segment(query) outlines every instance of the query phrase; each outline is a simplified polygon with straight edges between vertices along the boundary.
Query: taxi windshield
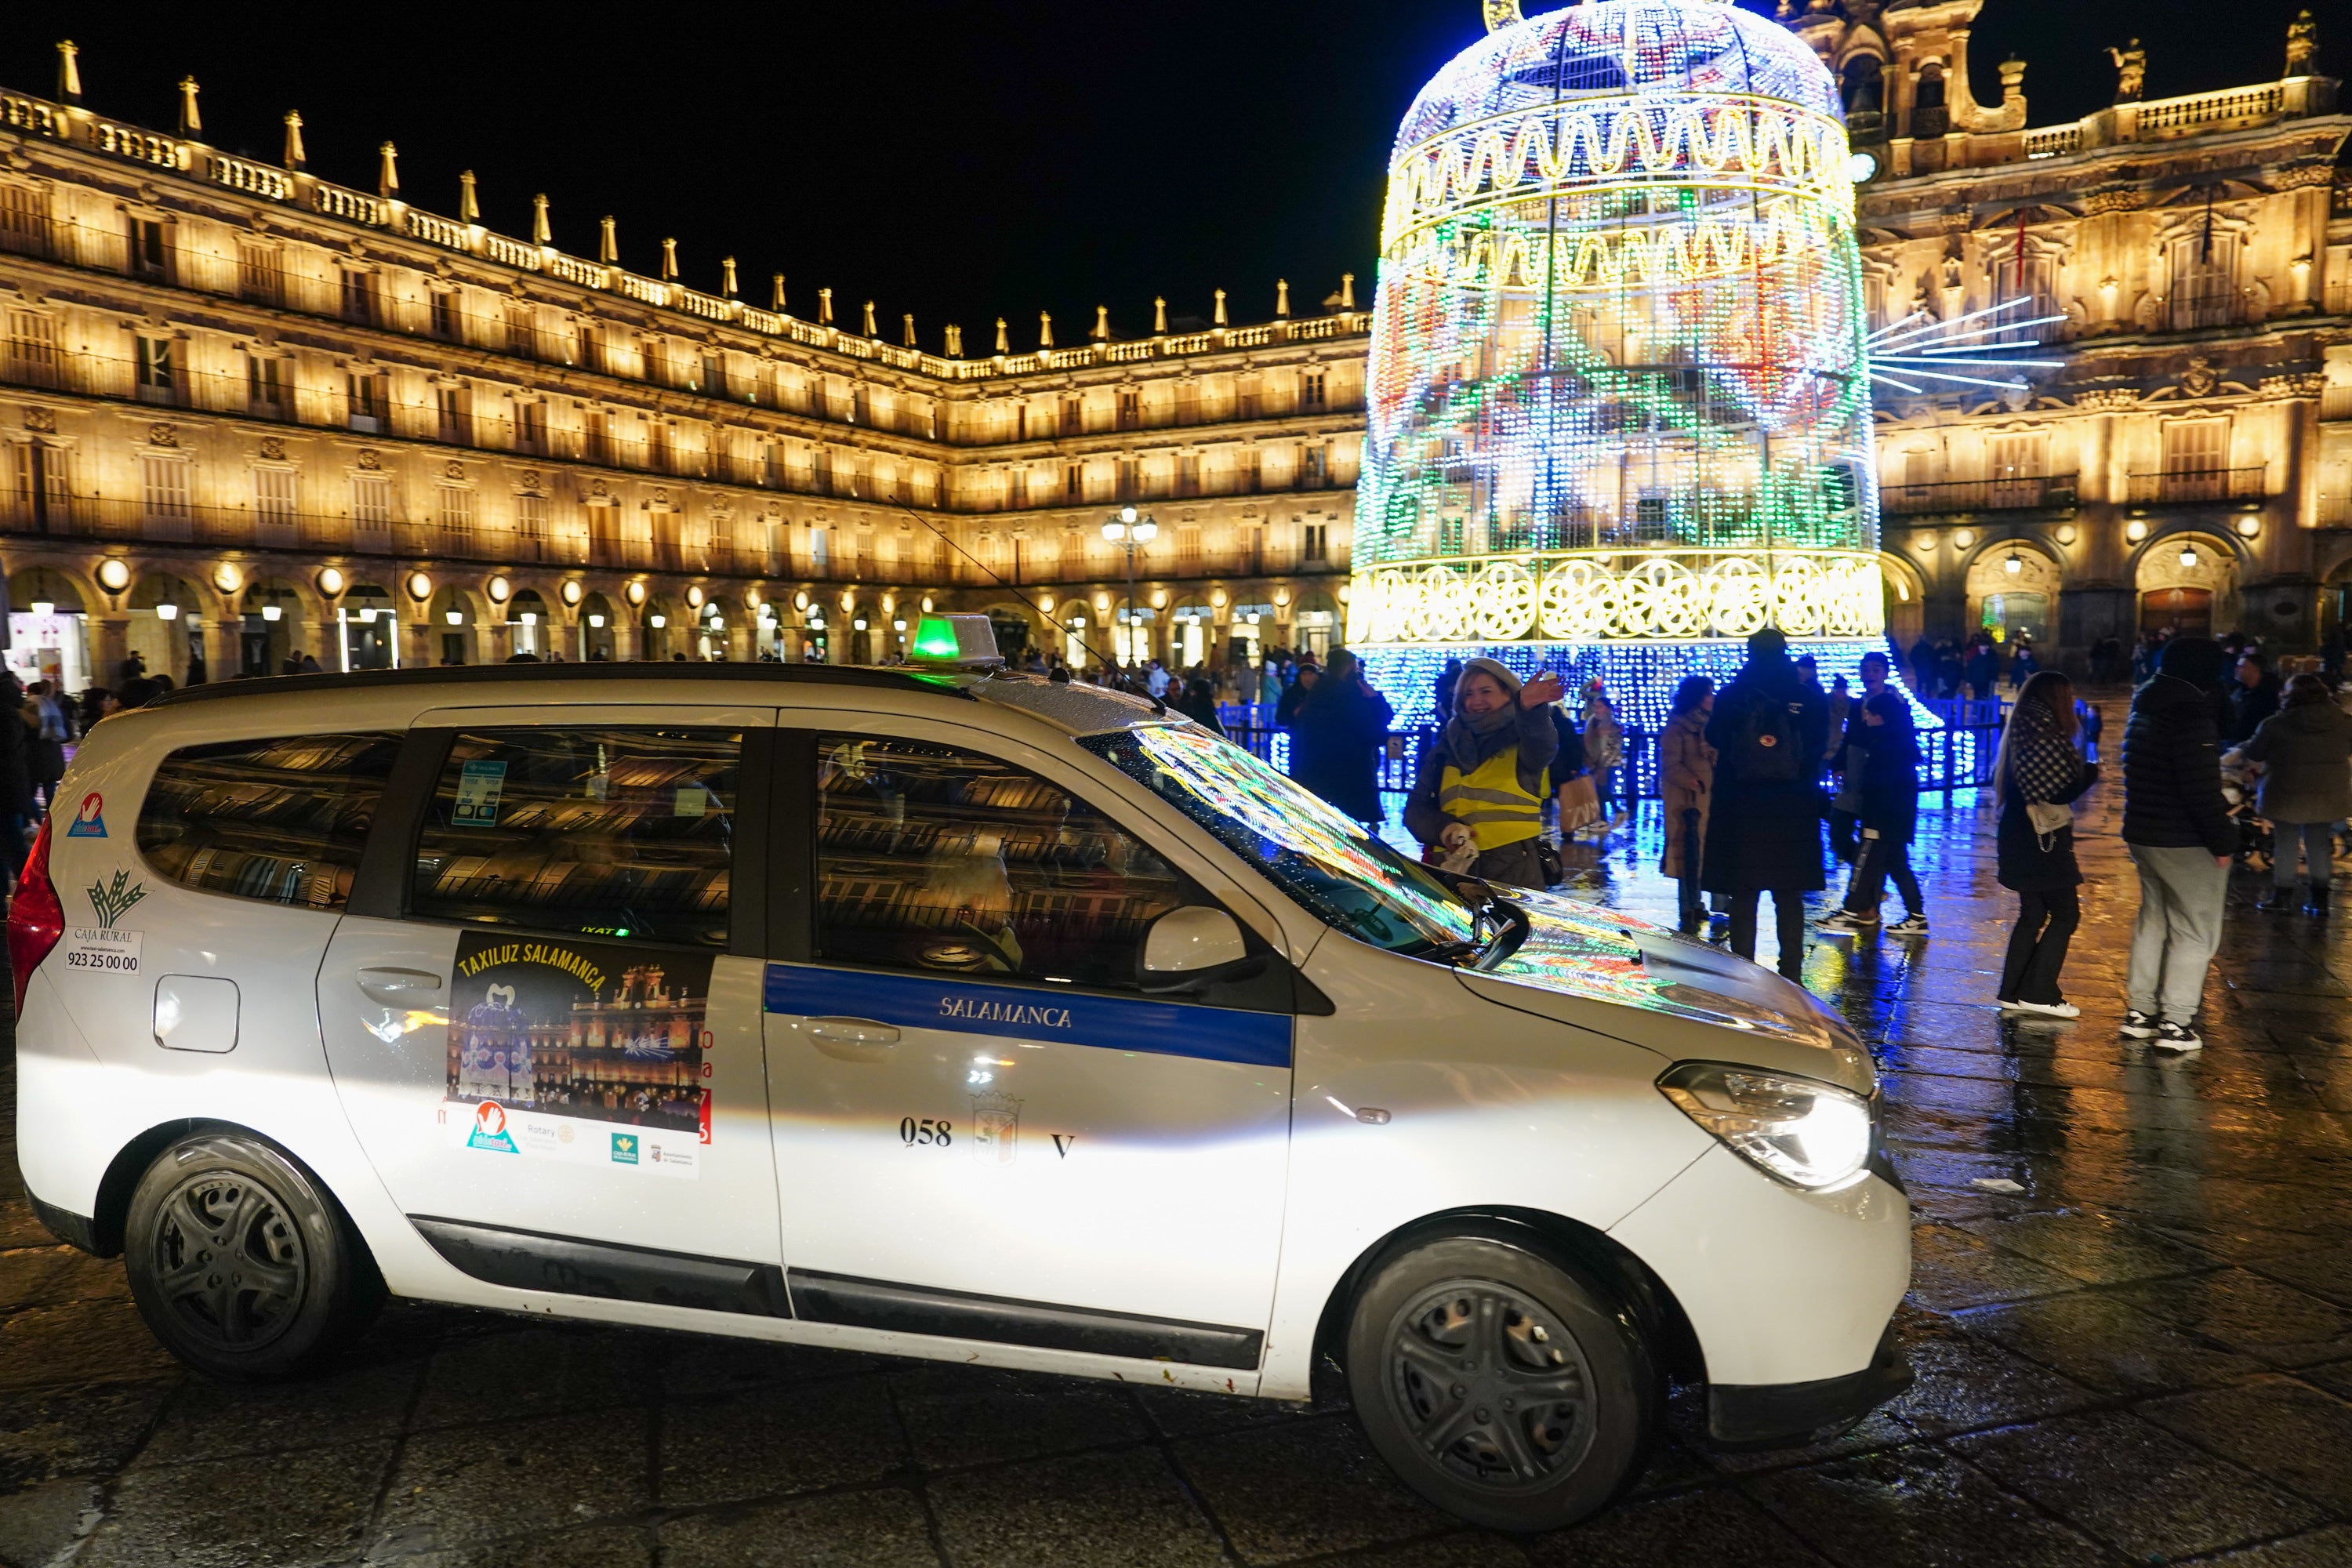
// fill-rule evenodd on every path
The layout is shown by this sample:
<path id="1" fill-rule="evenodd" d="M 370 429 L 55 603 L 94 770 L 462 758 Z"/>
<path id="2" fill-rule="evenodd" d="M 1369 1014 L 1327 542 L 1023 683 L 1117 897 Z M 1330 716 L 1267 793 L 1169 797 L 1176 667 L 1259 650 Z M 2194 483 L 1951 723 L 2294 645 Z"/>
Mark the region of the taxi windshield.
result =
<path id="1" fill-rule="evenodd" d="M 1476 941 L 1479 917 L 1444 881 L 1252 753 L 1198 727 L 1146 725 L 1084 739 L 1079 742 L 1150 788 L 1188 815 L 1326 924 L 1368 943 L 1413 956 Z"/>

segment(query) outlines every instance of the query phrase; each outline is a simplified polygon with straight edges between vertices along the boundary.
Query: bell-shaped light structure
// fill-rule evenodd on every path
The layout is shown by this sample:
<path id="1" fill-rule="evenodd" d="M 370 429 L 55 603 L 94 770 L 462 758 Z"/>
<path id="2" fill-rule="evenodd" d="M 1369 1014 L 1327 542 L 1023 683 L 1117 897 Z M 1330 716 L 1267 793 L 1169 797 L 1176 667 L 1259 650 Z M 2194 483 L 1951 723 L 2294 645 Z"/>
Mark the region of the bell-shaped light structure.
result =
<path id="1" fill-rule="evenodd" d="M 1849 147 L 1833 79 L 1806 44 L 1763 16 L 1711 0 L 1600 0 L 1502 26 L 1446 65 L 1406 113 L 1391 158 L 1370 363 L 1369 429 L 1357 512 L 1347 639 L 1418 707 L 1438 659 L 1485 651 L 1530 672 L 1539 664 L 1609 681 L 1642 723 L 1660 722 L 1673 678 L 1736 668 L 1747 635 L 1768 625 L 1846 669 L 1884 633 L 1865 332 Z"/>

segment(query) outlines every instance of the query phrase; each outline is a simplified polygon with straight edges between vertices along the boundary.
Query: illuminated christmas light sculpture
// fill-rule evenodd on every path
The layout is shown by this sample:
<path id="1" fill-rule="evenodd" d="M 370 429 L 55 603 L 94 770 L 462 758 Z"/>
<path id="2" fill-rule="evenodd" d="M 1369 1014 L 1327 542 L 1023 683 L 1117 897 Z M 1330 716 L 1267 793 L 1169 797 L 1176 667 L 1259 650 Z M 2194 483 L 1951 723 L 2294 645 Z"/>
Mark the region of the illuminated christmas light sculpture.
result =
<path id="1" fill-rule="evenodd" d="M 1369 426 L 1348 603 L 1348 637 L 1410 719 L 1427 717 L 1431 679 L 1443 658 L 1484 651 L 1528 672 L 1541 664 L 1608 683 L 1627 718 L 1654 728 L 1675 680 L 1690 672 L 1728 676 L 1754 629 L 1776 624 L 1830 676 L 1885 644 L 1863 302 L 1849 148 L 1832 76 L 1804 43 L 1762 16 L 1708 0 L 1603 0 L 1520 21 L 1514 0 L 1486 0 L 1490 34 L 1439 72 L 1406 114 L 1391 155 L 1371 353 Z"/>

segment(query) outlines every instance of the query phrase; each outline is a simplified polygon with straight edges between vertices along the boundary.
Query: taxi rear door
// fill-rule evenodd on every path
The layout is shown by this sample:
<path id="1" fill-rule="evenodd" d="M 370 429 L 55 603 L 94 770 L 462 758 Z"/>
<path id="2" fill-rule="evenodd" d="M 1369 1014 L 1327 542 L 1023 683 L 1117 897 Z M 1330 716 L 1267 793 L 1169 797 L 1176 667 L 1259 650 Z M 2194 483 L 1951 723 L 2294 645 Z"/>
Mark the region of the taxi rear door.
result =
<path id="1" fill-rule="evenodd" d="M 1151 994 L 1139 985 L 1139 954 L 1150 921 L 1179 904 L 1218 904 L 1253 928 L 1272 921 L 1180 841 L 1123 823 L 1094 800 L 1100 787 L 1067 761 L 961 726 L 845 714 L 832 726 L 793 711 L 778 735 L 777 952 L 765 979 L 767 1044 L 783 1240 L 795 1314 L 803 1320 L 1254 1370 L 1269 1315 L 1286 1170 L 1293 1002 L 1288 967 L 1264 942 L 1255 974 L 1207 992 Z"/>
<path id="2" fill-rule="evenodd" d="M 458 1272 L 493 1285 L 732 1311 L 782 1311 L 775 1200 L 760 1047 L 762 905 L 735 899 L 736 868 L 761 848 L 773 710 L 692 707 L 541 707 L 427 714 L 409 739 L 352 902 L 318 976 L 318 1010 L 340 1098 L 369 1159 L 422 1239 Z M 413 1247 L 427 1293 L 446 1293 L 446 1277 Z"/>

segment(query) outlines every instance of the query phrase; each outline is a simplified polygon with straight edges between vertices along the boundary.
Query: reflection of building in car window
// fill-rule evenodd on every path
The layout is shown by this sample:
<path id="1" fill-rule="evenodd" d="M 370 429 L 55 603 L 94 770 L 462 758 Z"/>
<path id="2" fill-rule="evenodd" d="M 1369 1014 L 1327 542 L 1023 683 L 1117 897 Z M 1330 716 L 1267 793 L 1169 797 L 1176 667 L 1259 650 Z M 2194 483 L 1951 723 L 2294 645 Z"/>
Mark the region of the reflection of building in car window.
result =
<path id="1" fill-rule="evenodd" d="M 1134 983 L 1144 929 L 1161 912 L 1187 900 L 1185 884 L 1156 855 L 1086 805 L 1051 784 L 992 759 L 917 742 L 845 739 L 827 742 L 820 752 L 820 952 L 825 957 L 894 966 L 1122 985 Z"/>

